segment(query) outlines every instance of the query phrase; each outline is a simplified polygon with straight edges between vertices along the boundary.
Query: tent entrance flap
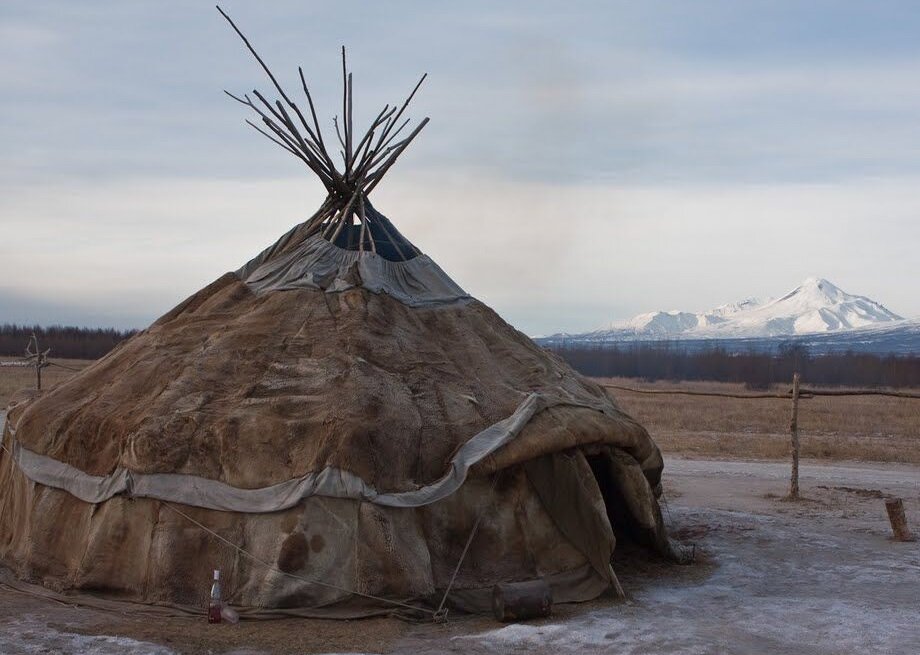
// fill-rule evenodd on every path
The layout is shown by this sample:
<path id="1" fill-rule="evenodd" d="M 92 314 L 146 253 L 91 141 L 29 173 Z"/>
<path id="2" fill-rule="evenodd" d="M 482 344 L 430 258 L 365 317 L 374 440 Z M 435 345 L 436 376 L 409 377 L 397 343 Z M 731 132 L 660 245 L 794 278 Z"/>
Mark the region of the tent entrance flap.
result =
<path id="1" fill-rule="evenodd" d="M 598 453 L 587 455 L 586 459 L 591 469 L 604 502 L 606 514 L 616 540 L 616 554 L 620 555 L 627 551 L 633 551 L 642 546 L 650 546 L 647 533 L 634 515 L 633 509 L 629 506 L 631 501 L 628 497 L 629 490 L 623 489 L 624 481 L 619 468 L 611 462 L 612 454 L 603 450 Z"/>
<path id="2" fill-rule="evenodd" d="M 528 461 L 525 466 L 529 481 L 558 528 L 574 546 L 580 550 L 597 573 L 613 585 L 611 564 L 615 551 L 621 555 L 657 555 L 673 561 L 684 562 L 690 558 L 685 549 L 668 538 L 655 493 L 637 461 L 625 451 L 609 446 L 595 446 L 550 454 Z"/>
<path id="3" fill-rule="evenodd" d="M 611 446 L 601 446 L 594 449 L 587 449 L 586 460 L 591 469 L 604 501 L 607 517 L 614 535 L 618 555 L 660 556 L 680 563 L 692 561 L 692 552 L 668 537 L 656 494 L 638 462 L 626 452 Z"/>
<path id="4" fill-rule="evenodd" d="M 610 584 L 614 584 L 614 577 L 610 564 L 615 545 L 615 538 L 608 519 L 603 497 L 584 454 L 578 448 L 568 451 L 553 453 L 530 460 L 524 464 L 528 479 L 552 519 L 561 532 L 584 556 L 598 575 Z"/>

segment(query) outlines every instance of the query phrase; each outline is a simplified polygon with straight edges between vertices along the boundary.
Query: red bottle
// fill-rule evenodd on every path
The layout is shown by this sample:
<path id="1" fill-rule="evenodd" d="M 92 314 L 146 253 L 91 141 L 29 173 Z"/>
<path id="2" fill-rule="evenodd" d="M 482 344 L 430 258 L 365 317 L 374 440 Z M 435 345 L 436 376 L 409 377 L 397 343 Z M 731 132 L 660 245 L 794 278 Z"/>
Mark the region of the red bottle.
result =
<path id="1" fill-rule="evenodd" d="M 213 582 L 210 593 L 208 612 L 208 623 L 221 623 L 221 616 L 222 604 L 221 595 L 220 574 L 219 570 L 214 570 Z"/>

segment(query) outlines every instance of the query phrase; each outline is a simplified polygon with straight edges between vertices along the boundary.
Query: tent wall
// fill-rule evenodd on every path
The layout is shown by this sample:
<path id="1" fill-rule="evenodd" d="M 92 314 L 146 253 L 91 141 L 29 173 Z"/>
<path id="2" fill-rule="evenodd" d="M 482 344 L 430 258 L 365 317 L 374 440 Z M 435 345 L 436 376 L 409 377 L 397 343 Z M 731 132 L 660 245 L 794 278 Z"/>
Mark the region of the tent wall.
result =
<path id="1" fill-rule="evenodd" d="M 0 485 L 8 491 L 0 520 L 0 560 L 19 576 L 54 588 L 103 593 L 126 600 L 199 606 L 206 602 L 211 568 L 221 568 L 228 602 L 245 607 L 302 608 L 322 615 L 378 613 L 381 607 L 351 596 L 346 589 L 392 598 L 435 603 L 449 580 L 468 535 L 480 511 L 485 515 L 451 593 L 451 605 L 474 611 L 487 611 L 491 586 L 497 581 L 516 581 L 544 577 L 551 581 L 557 600 L 586 600 L 600 594 L 609 584 L 588 562 L 579 546 L 559 530 L 520 466 L 505 471 L 494 489 L 489 479 L 471 479 L 451 497 L 422 508 L 390 508 L 359 501 L 313 497 L 288 510 L 265 514 L 242 514 L 181 506 L 181 511 L 241 548 L 266 559 L 271 567 L 255 562 L 216 539 L 158 501 L 117 497 L 98 504 L 84 503 L 66 492 L 30 482 L 6 456 L 0 463 Z M 315 579 L 338 589 L 306 582 Z"/>

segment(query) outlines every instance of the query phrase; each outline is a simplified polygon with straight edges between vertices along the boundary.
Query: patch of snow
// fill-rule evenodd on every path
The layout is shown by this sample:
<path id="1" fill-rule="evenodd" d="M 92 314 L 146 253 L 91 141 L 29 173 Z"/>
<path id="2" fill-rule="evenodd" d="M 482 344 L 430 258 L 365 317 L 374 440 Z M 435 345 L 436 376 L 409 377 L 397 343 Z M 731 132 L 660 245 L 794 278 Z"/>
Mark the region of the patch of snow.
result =
<path id="1" fill-rule="evenodd" d="M 464 652 L 616 653 L 735 654 L 763 653 L 797 655 L 835 655 L 841 653 L 894 653 L 920 652 L 920 633 L 916 632 L 917 611 L 913 598 L 920 579 L 920 569 L 904 549 L 891 548 L 880 537 L 810 531 L 809 527 L 770 517 L 736 512 L 672 507 L 676 522 L 707 526 L 709 533 L 698 542 L 718 565 L 708 578 L 676 584 L 669 578 L 643 585 L 632 594 L 631 602 L 588 611 L 561 622 L 510 625 L 476 635 L 456 636 L 452 641 L 462 644 Z"/>
<path id="2" fill-rule="evenodd" d="M 28 614 L 21 617 L 3 621 L 0 633 L 0 653 L 7 655 L 30 655 L 40 653 L 55 653 L 67 655 L 175 655 L 175 651 L 159 645 L 123 637 L 111 636 L 90 636 L 58 631 Z"/>

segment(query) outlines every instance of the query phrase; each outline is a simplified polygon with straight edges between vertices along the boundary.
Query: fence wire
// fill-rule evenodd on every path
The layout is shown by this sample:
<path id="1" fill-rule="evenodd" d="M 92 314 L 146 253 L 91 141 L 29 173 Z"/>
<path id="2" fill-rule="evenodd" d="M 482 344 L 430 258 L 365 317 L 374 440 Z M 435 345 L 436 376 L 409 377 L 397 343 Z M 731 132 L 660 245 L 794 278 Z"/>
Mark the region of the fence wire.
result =
<path id="1" fill-rule="evenodd" d="M 642 394 L 681 395 L 751 399 L 781 399 L 790 400 L 794 397 L 792 391 L 784 393 L 757 393 L 745 394 L 695 391 L 680 389 L 669 390 L 665 389 L 641 389 L 605 383 L 600 385 L 605 388 Z M 799 398 L 804 399 L 822 396 L 882 396 L 904 398 L 920 399 L 920 394 L 905 392 L 870 389 L 838 390 L 808 389 L 803 387 L 799 391 Z"/>

